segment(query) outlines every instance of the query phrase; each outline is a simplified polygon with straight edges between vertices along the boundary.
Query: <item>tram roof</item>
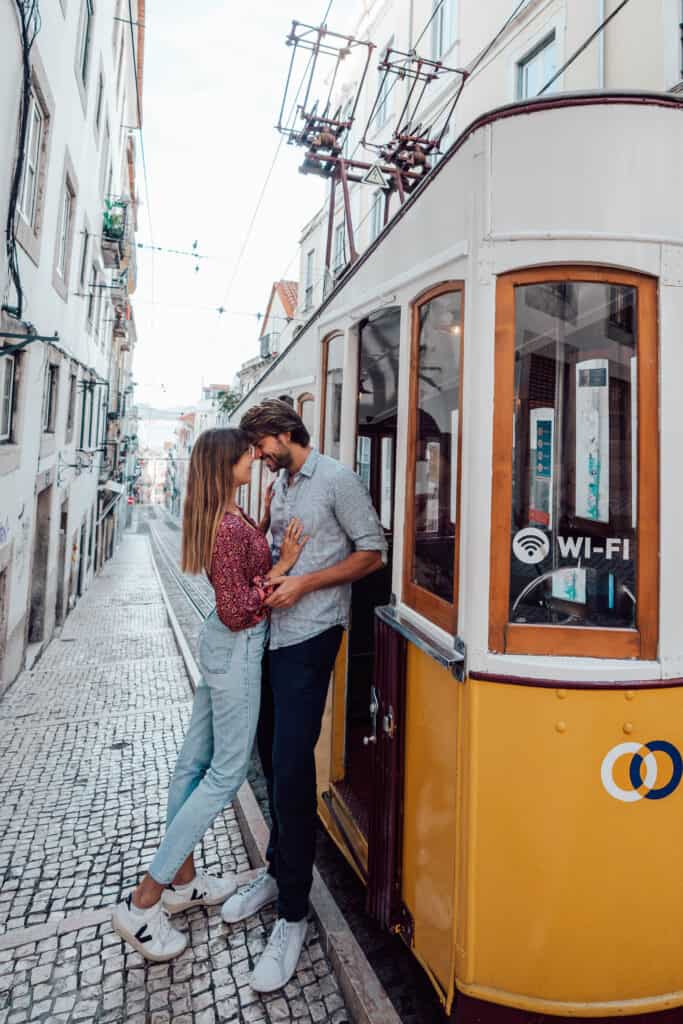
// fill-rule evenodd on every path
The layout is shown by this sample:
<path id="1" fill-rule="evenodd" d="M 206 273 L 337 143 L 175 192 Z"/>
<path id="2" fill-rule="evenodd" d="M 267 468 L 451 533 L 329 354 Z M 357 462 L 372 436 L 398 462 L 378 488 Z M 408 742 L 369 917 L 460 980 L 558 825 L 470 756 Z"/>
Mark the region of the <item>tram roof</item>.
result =
<path id="1" fill-rule="evenodd" d="M 376 238 L 351 266 L 305 323 L 290 344 L 271 364 L 252 390 L 259 387 L 314 324 L 342 291 L 373 253 L 377 250 L 451 160 L 474 133 L 490 124 L 513 117 L 564 108 L 609 105 L 634 106 L 657 106 L 683 110 L 683 94 L 618 90 L 572 92 L 520 101 L 493 108 L 474 119 L 454 141 L 442 158 L 394 215 Z M 236 412 L 248 400 L 251 390 L 232 411 Z"/>

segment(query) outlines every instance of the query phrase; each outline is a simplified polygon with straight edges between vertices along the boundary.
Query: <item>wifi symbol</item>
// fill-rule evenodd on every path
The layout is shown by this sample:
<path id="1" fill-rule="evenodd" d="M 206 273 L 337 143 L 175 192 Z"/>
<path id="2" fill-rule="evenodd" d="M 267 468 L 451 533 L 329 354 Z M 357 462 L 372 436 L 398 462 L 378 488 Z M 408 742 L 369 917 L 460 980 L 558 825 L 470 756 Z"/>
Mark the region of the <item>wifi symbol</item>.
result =
<path id="1" fill-rule="evenodd" d="M 550 544 L 547 535 L 537 528 L 530 527 L 517 532 L 513 540 L 513 552 L 518 560 L 529 565 L 538 564 L 546 558 L 550 551 Z"/>

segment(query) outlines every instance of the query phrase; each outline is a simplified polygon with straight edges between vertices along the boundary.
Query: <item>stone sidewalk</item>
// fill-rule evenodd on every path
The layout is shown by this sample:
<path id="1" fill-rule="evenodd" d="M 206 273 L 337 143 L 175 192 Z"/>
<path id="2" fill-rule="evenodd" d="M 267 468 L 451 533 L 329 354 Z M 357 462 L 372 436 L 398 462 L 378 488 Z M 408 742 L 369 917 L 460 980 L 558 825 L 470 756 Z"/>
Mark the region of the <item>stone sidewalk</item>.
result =
<path id="1" fill-rule="evenodd" d="M 109 908 L 133 885 L 151 857 L 162 835 L 166 790 L 191 707 L 191 693 L 184 666 L 175 644 L 151 561 L 148 537 L 127 534 L 118 552 L 67 619 L 60 637 L 52 642 L 32 671 L 23 673 L 0 704 L 0 1024 L 21 1024 L 26 1021 L 128 1022 L 135 1024 L 210 1024 L 227 1021 L 248 1024 L 290 1020 L 339 1024 L 349 1021 L 332 968 L 321 947 L 312 921 L 298 972 L 284 991 L 262 999 L 250 989 L 246 979 L 266 940 L 275 915 L 270 909 L 229 930 L 216 911 L 197 910 L 174 920 L 190 934 L 189 949 L 171 965 L 147 965 L 139 955 L 126 949 L 110 927 Z M 232 870 L 249 876 L 250 865 L 233 809 L 226 809 L 196 854 L 199 865 L 216 872 Z"/>

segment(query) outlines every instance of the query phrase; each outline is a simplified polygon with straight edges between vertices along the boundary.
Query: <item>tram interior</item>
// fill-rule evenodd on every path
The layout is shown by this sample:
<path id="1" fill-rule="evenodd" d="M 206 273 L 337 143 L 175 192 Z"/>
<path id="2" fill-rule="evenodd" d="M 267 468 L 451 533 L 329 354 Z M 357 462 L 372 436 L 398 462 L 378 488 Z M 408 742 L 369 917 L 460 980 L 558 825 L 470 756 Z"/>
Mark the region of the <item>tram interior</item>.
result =
<path id="1" fill-rule="evenodd" d="M 376 312 L 359 325 L 359 371 L 356 470 L 368 488 L 385 531 L 389 549 L 385 567 L 353 585 L 349 642 L 346 723 L 345 780 L 337 786 L 361 830 L 366 834 L 371 794 L 370 748 L 362 742 L 371 730 L 370 708 L 374 666 L 374 608 L 390 602 L 394 501 L 399 354 L 400 310 L 394 307 Z"/>
<path id="2" fill-rule="evenodd" d="M 513 489 L 512 534 L 532 526 L 548 536 L 548 555 L 543 561 L 527 564 L 513 548 L 510 587 L 510 622 L 629 627 L 635 626 L 636 506 L 636 293 L 634 288 L 579 281 L 528 285 L 518 289 L 516 308 L 515 411 L 513 426 Z"/>

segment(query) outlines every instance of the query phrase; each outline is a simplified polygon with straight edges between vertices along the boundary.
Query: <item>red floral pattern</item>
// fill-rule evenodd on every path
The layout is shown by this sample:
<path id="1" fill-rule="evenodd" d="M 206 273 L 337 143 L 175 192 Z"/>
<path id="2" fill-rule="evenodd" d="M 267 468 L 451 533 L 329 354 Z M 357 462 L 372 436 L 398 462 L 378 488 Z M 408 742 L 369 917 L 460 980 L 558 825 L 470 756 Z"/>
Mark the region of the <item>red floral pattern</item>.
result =
<path id="1" fill-rule="evenodd" d="M 251 519 L 243 513 L 246 523 L 236 514 L 226 513 L 218 527 L 212 558 L 210 580 L 215 592 L 217 613 L 224 625 L 232 631 L 239 631 L 250 627 L 263 620 L 267 613 L 264 603 L 267 591 L 263 577 L 268 573 L 272 566 L 270 548 L 265 536 Z"/>

